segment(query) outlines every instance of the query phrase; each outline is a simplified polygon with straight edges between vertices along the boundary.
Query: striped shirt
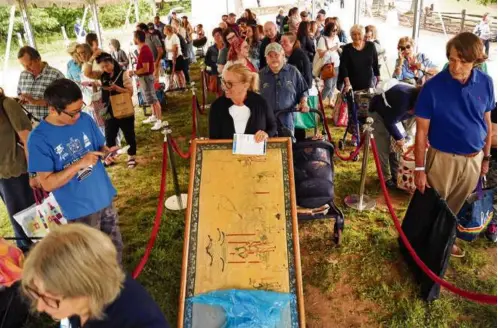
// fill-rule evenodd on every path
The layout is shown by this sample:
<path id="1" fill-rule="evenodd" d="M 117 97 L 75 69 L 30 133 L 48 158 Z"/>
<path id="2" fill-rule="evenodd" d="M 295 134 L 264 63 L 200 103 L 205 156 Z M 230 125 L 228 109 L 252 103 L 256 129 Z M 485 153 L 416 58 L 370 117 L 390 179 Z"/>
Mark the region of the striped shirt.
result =
<path id="1" fill-rule="evenodd" d="M 43 63 L 45 66 L 37 77 L 34 77 L 29 71 L 22 71 L 19 80 L 17 90 L 17 95 L 27 94 L 37 100 L 44 98 L 44 93 L 47 87 L 55 80 L 65 78 L 65 76 L 58 70 L 50 66 L 46 63 Z M 25 108 L 37 118 L 42 119 L 48 115 L 48 106 L 41 106 L 26 104 Z"/>

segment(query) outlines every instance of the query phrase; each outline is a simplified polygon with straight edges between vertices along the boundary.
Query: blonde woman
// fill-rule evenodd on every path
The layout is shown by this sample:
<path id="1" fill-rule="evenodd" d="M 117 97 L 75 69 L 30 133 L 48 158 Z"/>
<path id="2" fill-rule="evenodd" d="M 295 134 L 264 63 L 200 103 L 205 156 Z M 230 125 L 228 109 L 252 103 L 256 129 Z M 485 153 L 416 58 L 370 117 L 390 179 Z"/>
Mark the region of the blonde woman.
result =
<path id="1" fill-rule="evenodd" d="M 24 265 L 22 280 L 22 292 L 30 301 L 33 309 L 39 312 L 45 312 L 55 320 L 69 323 L 71 328 L 96 328 L 100 327 L 115 328 L 130 328 L 134 327 L 149 328 L 164 328 L 169 326 L 160 309 L 140 284 L 124 273 L 117 260 L 117 252 L 109 237 L 100 231 L 83 224 L 68 224 L 52 231 L 31 250 Z"/>
<path id="2" fill-rule="evenodd" d="M 423 53 L 415 53 L 415 45 L 413 39 L 409 37 L 403 37 L 399 39 L 398 46 L 398 55 L 394 72 L 393 77 L 401 81 L 414 85 L 422 85 L 425 81 L 425 74 L 432 76 L 438 73 L 437 66 Z"/>
<path id="3" fill-rule="evenodd" d="M 72 57 L 71 60 L 69 60 L 67 64 L 66 77 L 71 80 L 79 84 L 81 80 L 82 63 L 78 55 L 76 49 L 78 44 L 77 42 L 73 42 L 68 46 L 67 50 L 68 54 Z"/>
<path id="4" fill-rule="evenodd" d="M 225 94 L 215 100 L 211 106 L 209 118 L 209 137 L 212 139 L 232 139 L 235 133 L 242 134 L 250 134 L 254 135 L 256 142 L 261 142 L 276 135 L 277 128 L 276 121 L 274 114 L 264 98 L 258 94 L 259 81 L 258 74 L 250 71 L 246 65 L 237 63 L 227 68 L 223 73 L 221 81 Z"/>

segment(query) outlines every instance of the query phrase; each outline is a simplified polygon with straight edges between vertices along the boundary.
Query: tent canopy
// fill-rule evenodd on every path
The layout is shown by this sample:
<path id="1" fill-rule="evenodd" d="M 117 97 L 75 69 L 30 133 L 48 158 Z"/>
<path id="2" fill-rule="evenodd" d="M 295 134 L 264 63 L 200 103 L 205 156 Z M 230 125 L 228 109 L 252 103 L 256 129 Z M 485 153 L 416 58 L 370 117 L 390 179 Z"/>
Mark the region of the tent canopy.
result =
<path id="1" fill-rule="evenodd" d="M 64 7 L 81 7 L 88 4 L 96 3 L 101 6 L 103 5 L 123 3 L 123 0 L 26 0 L 27 5 L 33 5 L 37 7 L 49 7 L 53 6 Z M 4 6 L 17 4 L 20 0 L 0 0 L 0 6 Z"/>

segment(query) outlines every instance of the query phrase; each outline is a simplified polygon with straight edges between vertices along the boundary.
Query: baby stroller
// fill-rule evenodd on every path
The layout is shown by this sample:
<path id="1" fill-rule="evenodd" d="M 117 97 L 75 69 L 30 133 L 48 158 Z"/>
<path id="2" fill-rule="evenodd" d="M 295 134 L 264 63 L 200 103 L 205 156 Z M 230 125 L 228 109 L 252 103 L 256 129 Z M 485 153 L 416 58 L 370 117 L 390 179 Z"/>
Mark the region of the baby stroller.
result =
<path id="1" fill-rule="evenodd" d="M 203 37 L 193 40 L 193 45 L 196 49 L 195 54 L 196 58 L 201 59 L 199 58 L 204 58 L 205 54 L 204 52 L 204 48 L 207 42 L 207 38 L 206 37 Z"/>
<path id="2" fill-rule="evenodd" d="M 315 125 L 315 136 L 311 138 L 306 138 L 298 141 L 293 144 L 293 154 L 294 174 L 298 219 L 302 221 L 309 220 L 334 218 L 335 222 L 333 230 L 333 239 L 336 244 L 340 246 L 344 224 L 344 216 L 340 209 L 334 204 L 334 166 L 333 162 L 334 146 L 327 141 L 323 115 L 319 110 L 311 109 L 310 112 L 318 115 L 320 121 L 322 125 L 321 134 L 317 135 L 318 128 Z M 280 111 L 276 112 L 279 136 L 288 137 L 293 135 L 287 128 L 281 126 L 278 116 L 289 111 Z"/>
<path id="3" fill-rule="evenodd" d="M 342 139 L 338 140 L 338 149 L 343 150 L 346 144 L 346 140 L 348 133 L 351 134 L 351 140 L 352 146 L 356 147 L 359 143 L 360 133 L 360 125 L 364 124 L 368 116 L 368 112 L 370 101 L 375 94 L 373 91 L 374 90 L 367 89 L 363 90 L 355 91 L 351 90 L 345 94 L 348 110 L 348 123 Z"/>

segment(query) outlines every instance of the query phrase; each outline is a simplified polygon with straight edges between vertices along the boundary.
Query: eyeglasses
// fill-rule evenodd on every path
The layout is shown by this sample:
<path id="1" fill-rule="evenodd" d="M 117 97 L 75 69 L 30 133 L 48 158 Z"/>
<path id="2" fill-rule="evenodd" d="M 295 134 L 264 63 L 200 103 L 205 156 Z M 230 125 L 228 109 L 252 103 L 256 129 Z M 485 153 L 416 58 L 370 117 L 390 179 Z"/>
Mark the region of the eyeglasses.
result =
<path id="1" fill-rule="evenodd" d="M 244 83 L 242 82 L 235 82 L 225 81 L 222 77 L 221 82 L 223 87 L 229 90 L 230 89 L 232 88 L 234 84 Z"/>
<path id="2" fill-rule="evenodd" d="M 42 295 L 34 289 L 28 286 L 25 287 L 29 294 L 31 298 L 35 300 L 39 300 L 40 299 L 49 307 L 55 309 L 59 309 L 61 300 L 59 300 L 46 296 L 47 295 Z"/>
<path id="3" fill-rule="evenodd" d="M 411 49 L 411 45 L 407 45 L 405 46 L 400 46 L 397 48 L 401 51 L 403 51 Z"/>
<path id="4" fill-rule="evenodd" d="M 338 31 L 338 29 L 334 29 L 331 31 L 337 33 Z"/>
<path id="5" fill-rule="evenodd" d="M 82 112 L 84 106 L 86 106 L 86 105 L 84 102 L 80 109 L 75 112 L 71 113 L 68 112 L 64 110 L 60 110 L 62 111 L 59 113 L 63 113 L 65 114 L 71 118 L 74 118 Z"/>

